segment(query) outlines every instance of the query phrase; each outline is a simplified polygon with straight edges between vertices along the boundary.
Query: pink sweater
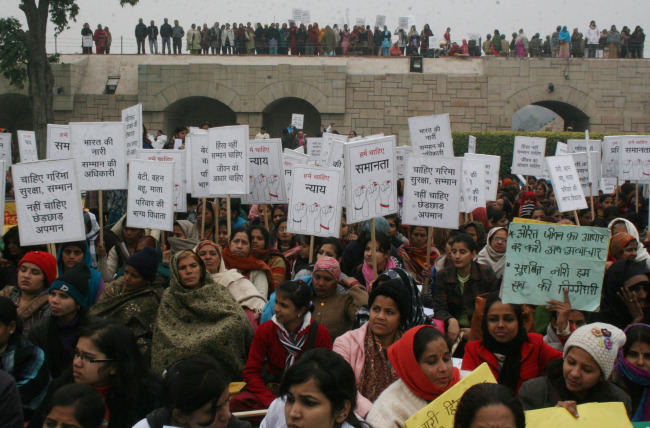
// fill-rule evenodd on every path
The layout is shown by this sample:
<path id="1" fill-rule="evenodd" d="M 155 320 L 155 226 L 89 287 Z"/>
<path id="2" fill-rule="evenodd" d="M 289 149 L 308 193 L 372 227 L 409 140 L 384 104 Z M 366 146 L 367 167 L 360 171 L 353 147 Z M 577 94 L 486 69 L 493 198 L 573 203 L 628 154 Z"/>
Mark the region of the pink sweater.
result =
<path id="1" fill-rule="evenodd" d="M 349 331 L 336 339 L 333 346 L 333 350 L 342 356 L 351 366 L 355 374 L 356 384 L 359 386 L 365 360 L 365 351 L 364 340 L 367 332 L 368 322 L 361 327 L 357 329 Z M 373 404 L 373 403 L 357 391 L 357 403 L 355 411 L 357 414 L 365 418 Z"/>

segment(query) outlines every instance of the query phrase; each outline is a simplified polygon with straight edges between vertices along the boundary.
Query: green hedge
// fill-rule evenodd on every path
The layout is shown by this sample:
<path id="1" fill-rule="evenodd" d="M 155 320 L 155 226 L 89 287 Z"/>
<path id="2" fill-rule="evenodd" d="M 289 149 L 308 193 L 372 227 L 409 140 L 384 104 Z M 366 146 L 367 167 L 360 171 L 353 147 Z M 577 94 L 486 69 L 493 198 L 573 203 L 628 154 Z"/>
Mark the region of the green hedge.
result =
<path id="1" fill-rule="evenodd" d="M 469 135 L 476 137 L 476 154 L 501 155 L 501 162 L 500 175 L 503 177 L 510 174 L 515 136 L 525 136 L 546 138 L 546 156 L 554 156 L 556 147 L 558 141 L 566 143 L 568 139 L 584 139 L 585 135 L 583 132 L 506 132 L 452 132 L 454 144 L 454 152 L 455 156 L 463 156 L 467 151 Z M 602 139 L 605 134 L 597 133 L 590 133 L 590 139 Z"/>

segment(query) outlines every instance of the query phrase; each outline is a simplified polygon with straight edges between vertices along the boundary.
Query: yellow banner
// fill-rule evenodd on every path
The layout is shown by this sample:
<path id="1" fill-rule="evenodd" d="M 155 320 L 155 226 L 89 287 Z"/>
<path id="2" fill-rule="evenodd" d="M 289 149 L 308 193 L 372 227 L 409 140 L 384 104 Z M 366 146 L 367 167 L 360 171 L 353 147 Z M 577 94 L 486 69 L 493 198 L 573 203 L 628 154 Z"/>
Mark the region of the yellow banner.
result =
<path id="1" fill-rule="evenodd" d="M 487 363 L 483 363 L 466 377 L 417 413 L 405 422 L 406 428 L 450 427 L 454 427 L 454 420 L 457 406 L 463 394 L 472 386 L 481 383 L 497 383 Z"/>
<path id="2" fill-rule="evenodd" d="M 15 202 L 5 202 L 4 222 L 3 235 L 12 227 L 17 225 L 18 223 L 17 221 L 16 206 Z"/>
<path id="3" fill-rule="evenodd" d="M 607 426 L 621 428 L 632 428 L 633 426 L 629 419 L 624 405 L 620 402 L 607 402 L 605 403 L 589 403 L 576 406 L 579 418 L 573 417 L 565 408 L 557 407 L 546 408 L 537 410 L 526 411 L 526 428 L 570 428 Z"/>

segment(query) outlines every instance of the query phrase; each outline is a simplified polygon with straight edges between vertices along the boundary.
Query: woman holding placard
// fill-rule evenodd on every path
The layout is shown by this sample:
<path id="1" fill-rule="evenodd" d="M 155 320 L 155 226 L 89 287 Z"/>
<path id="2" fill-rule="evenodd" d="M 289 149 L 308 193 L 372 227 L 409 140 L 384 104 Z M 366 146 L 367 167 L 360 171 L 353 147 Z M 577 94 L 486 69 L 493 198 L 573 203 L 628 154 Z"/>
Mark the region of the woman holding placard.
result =
<path id="1" fill-rule="evenodd" d="M 461 377 L 460 371 L 452 365 L 450 348 L 443 334 L 435 326 L 423 325 L 409 330 L 396 342 L 388 348 L 388 358 L 399 378 L 382 393 L 374 403 L 368 415 L 367 420 L 372 426 L 381 427 L 405 427 L 405 421 L 460 381 Z"/>

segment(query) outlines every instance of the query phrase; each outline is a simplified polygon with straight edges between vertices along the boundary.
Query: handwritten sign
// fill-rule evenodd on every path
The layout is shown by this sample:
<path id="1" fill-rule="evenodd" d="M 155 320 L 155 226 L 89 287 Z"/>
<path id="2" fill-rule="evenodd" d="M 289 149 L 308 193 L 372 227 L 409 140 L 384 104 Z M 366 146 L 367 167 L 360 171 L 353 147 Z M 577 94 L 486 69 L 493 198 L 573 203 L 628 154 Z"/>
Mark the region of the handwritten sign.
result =
<path id="1" fill-rule="evenodd" d="M 310 11 L 308 10 L 303 9 L 302 11 L 301 20 L 304 23 L 308 23 L 311 21 L 310 16 Z"/>
<path id="2" fill-rule="evenodd" d="M 409 117 L 408 121 L 411 144 L 414 154 L 418 154 L 432 156 L 440 156 L 453 157 L 453 143 L 449 119 L 449 114 L 434 115 L 415 117 Z"/>
<path id="3" fill-rule="evenodd" d="M 482 383 L 497 383 L 487 363 L 483 363 L 471 373 L 406 421 L 405 424 L 406 428 L 453 427 L 454 423 L 457 406 L 465 392 L 473 386 Z"/>
<path id="4" fill-rule="evenodd" d="M 386 20 L 386 16 L 384 15 L 377 15 L 376 18 L 375 23 L 375 27 L 382 29 L 385 24 Z"/>
<path id="5" fill-rule="evenodd" d="M 516 136 L 515 138 L 512 164 L 511 169 L 512 174 L 516 174 L 537 176 L 541 175 L 546 143 L 546 138 Z"/>
<path id="6" fill-rule="evenodd" d="M 114 190 L 127 188 L 127 167 L 124 134 L 124 124 L 120 122 L 112 122 L 80 123 L 70 123 L 70 139 L 73 149 L 73 153 L 77 163 L 77 172 L 79 176 L 79 182 L 80 190 Z"/>
<path id="7" fill-rule="evenodd" d="M 67 159 L 73 157 L 69 134 L 69 125 L 61 125 L 47 124 L 47 159 L 50 160 Z"/>
<path id="8" fill-rule="evenodd" d="M 620 148 L 621 140 L 620 136 L 606 136 L 603 140 L 603 153 L 601 167 L 601 176 L 604 178 L 618 178 L 619 168 Z"/>
<path id="9" fill-rule="evenodd" d="M 397 195 L 397 181 L 395 163 L 395 136 L 387 136 L 344 144 L 344 165 L 346 193 L 346 207 L 347 219 L 349 223 L 354 223 L 398 212 Z"/>
<path id="10" fill-rule="evenodd" d="M 547 167 L 555 193 L 557 205 L 560 212 L 572 211 L 587 208 L 586 201 L 572 155 L 561 155 L 563 156 L 546 157 L 545 160 Z"/>
<path id="11" fill-rule="evenodd" d="M 0 132 L 0 160 L 7 162 L 7 166 L 12 164 L 12 156 L 11 145 L 12 133 L 4 133 Z"/>
<path id="12" fill-rule="evenodd" d="M 292 114 L 291 126 L 297 129 L 303 129 L 304 119 L 304 115 L 302 114 L 294 114 L 296 113 Z"/>
<path id="13" fill-rule="evenodd" d="M 323 138 L 315 137 L 309 137 L 306 144 L 306 153 L 309 157 L 309 162 L 313 164 L 319 164 L 322 160 Z"/>
<path id="14" fill-rule="evenodd" d="M 576 410 L 581 417 L 575 418 L 564 407 L 552 407 L 535 410 L 525 411 L 526 422 L 526 428 L 581 428 L 594 427 L 606 425 L 621 428 L 632 428 L 633 426 L 628 417 L 625 406 L 622 402 L 595 402 L 578 405 Z M 645 422 L 639 426 L 646 427 L 650 424 Z"/>
<path id="15" fill-rule="evenodd" d="M 348 137 L 343 135 L 324 132 L 322 138 L 322 147 L 321 152 L 320 163 L 327 164 L 329 160 L 330 150 L 331 150 L 332 142 L 336 140 L 345 142 L 348 141 Z M 311 142 L 311 138 L 310 138 L 307 145 Z"/>
<path id="16" fill-rule="evenodd" d="M 407 157 L 402 221 L 406 225 L 458 229 L 459 207 L 459 198 L 462 180 L 462 158 L 430 157 L 412 154 Z"/>
<path id="17" fill-rule="evenodd" d="M 406 161 L 407 156 L 412 153 L 412 148 L 407 146 L 402 146 L 400 147 L 396 147 L 395 152 L 395 156 L 397 175 L 398 179 L 402 179 L 405 177 Z"/>
<path id="18" fill-rule="evenodd" d="M 467 153 L 474 154 L 476 150 L 476 137 L 470 135 L 468 141 L 468 148 Z"/>
<path id="19" fill-rule="evenodd" d="M 555 156 L 568 154 L 568 146 L 566 143 L 558 142 L 557 141 L 555 153 Z"/>
<path id="20" fill-rule="evenodd" d="M 126 152 L 127 159 L 135 158 L 136 150 L 143 148 L 142 104 L 138 104 L 136 105 L 122 110 L 122 121 L 124 125 Z"/>
<path id="21" fill-rule="evenodd" d="M 18 130 L 17 133 L 19 149 L 20 158 L 21 162 L 32 162 L 38 160 L 38 156 L 37 149 L 35 131 L 28 131 Z"/>
<path id="22" fill-rule="evenodd" d="M 358 27 L 365 27 L 365 18 L 356 18 L 355 26 L 356 25 Z"/>
<path id="23" fill-rule="evenodd" d="M 141 149 L 137 151 L 137 159 L 161 162 L 172 162 L 174 165 L 174 212 L 186 212 L 187 208 L 185 167 L 186 165 L 186 154 L 190 152 L 189 150 L 162 150 Z"/>
<path id="24" fill-rule="evenodd" d="M 139 228 L 149 228 L 159 230 L 173 231 L 174 191 L 174 164 L 170 162 L 162 162 L 143 160 L 131 160 L 129 166 L 127 212 L 126 224 L 130 227 Z"/>
<path id="25" fill-rule="evenodd" d="M 293 180 L 293 167 L 296 165 L 302 165 L 307 164 L 308 158 L 306 155 L 293 152 L 289 152 L 285 151 L 282 155 L 283 165 L 283 169 L 284 181 L 287 198 L 291 195 Z"/>
<path id="26" fill-rule="evenodd" d="M 292 11 L 292 20 L 296 21 L 297 22 L 302 20 L 302 9 L 300 8 L 293 8 Z"/>
<path id="27" fill-rule="evenodd" d="M 486 192 L 485 197 L 487 201 L 495 201 L 496 199 L 499 182 L 500 156 L 476 154 L 468 153 L 464 155 L 464 159 L 469 160 L 479 160 L 485 162 L 485 178 Z"/>
<path id="28" fill-rule="evenodd" d="M 21 245 L 35 245 L 76 241 L 84 240 L 86 235 L 83 220 L 83 213 L 76 169 L 76 162 L 73 158 L 64 160 L 40 161 L 17 164 L 12 167 L 12 172 L 16 204 L 16 212 L 20 222 L 19 232 Z"/>
<path id="29" fill-rule="evenodd" d="M 191 165 L 190 170 L 185 172 L 192 175 L 188 180 L 192 182 L 192 187 L 190 191 L 193 197 L 198 198 L 208 198 L 216 195 L 210 192 L 209 164 L 210 156 L 209 152 L 208 135 L 207 134 L 190 134 L 186 136 L 186 151 L 188 147 L 190 151 Z"/>
<path id="30" fill-rule="evenodd" d="M 209 192 L 214 195 L 245 195 L 249 194 L 248 151 L 248 143 L 249 129 L 248 125 L 237 125 L 212 128 L 208 130 L 209 148 Z"/>
<path id="31" fill-rule="evenodd" d="M 248 145 L 249 154 L 248 159 L 249 163 L 248 167 L 249 185 L 250 193 L 246 196 L 242 197 L 242 202 L 246 204 L 252 204 L 259 203 L 272 204 L 285 203 L 287 199 L 286 189 L 284 183 L 284 175 L 282 157 L 282 148 L 280 139 L 268 139 L 264 140 L 249 140 Z"/>
<path id="32" fill-rule="evenodd" d="M 293 184 L 290 199 L 287 231 L 293 233 L 329 237 L 338 237 L 340 233 L 340 227 L 342 204 L 340 188 L 343 182 L 342 171 L 337 168 L 319 167 L 303 165 L 296 165 L 293 169 Z"/>
<path id="33" fill-rule="evenodd" d="M 343 167 L 344 153 L 344 147 L 346 143 L 338 140 L 333 140 L 330 148 L 330 152 L 328 156 L 327 166 L 341 168 Z"/>
<path id="34" fill-rule="evenodd" d="M 407 17 L 399 17 L 398 20 L 398 28 L 406 30 L 408 30 L 409 18 Z"/>
<path id="35" fill-rule="evenodd" d="M 590 191 L 590 187 L 593 183 L 597 184 L 600 180 L 599 155 L 597 152 L 590 152 L 591 159 L 588 159 L 586 152 L 582 152 L 578 153 L 571 153 L 578 174 L 581 186 L 585 195 L 588 195 Z M 598 163 L 598 170 L 592 166 Z"/>
<path id="36" fill-rule="evenodd" d="M 623 180 L 633 180 L 646 181 L 650 180 L 650 136 L 621 136 L 619 166 L 619 178 Z"/>
<path id="37" fill-rule="evenodd" d="M 4 204 L 4 221 L 3 234 L 7 232 L 8 229 L 18 224 L 17 220 L 16 207 L 15 201 L 11 201 L 5 202 L 3 197 L 2 203 L 1 201 L 0 204 Z M 6 162 L 3 166 L 3 168 L 7 168 Z M 1 189 L 0 192 L 4 192 Z M 0 161 L 1 162 L 5 161 Z"/>
<path id="38" fill-rule="evenodd" d="M 501 292 L 504 303 L 545 305 L 548 300 L 563 300 L 563 289 L 568 289 L 572 307 L 579 310 L 596 311 L 600 305 L 603 278 L 609 243 L 610 234 L 607 228 L 512 223 L 509 228 L 509 234 L 506 253 L 506 263 Z"/>
<path id="39" fill-rule="evenodd" d="M 485 207 L 486 203 L 485 193 L 486 189 L 485 180 L 485 174 L 486 164 L 481 160 L 474 160 L 464 159 L 462 166 L 462 179 L 459 211 L 468 213 L 479 207 Z"/>
<path id="40" fill-rule="evenodd" d="M 593 185 L 597 185 L 601 176 L 601 166 L 602 144 L 601 140 L 589 140 L 589 152 L 593 154 L 588 158 L 585 156 L 581 156 L 586 163 L 589 170 L 588 178 Z M 567 142 L 567 147 L 568 153 L 587 153 L 587 141 L 584 139 L 575 140 L 570 138 Z"/>

